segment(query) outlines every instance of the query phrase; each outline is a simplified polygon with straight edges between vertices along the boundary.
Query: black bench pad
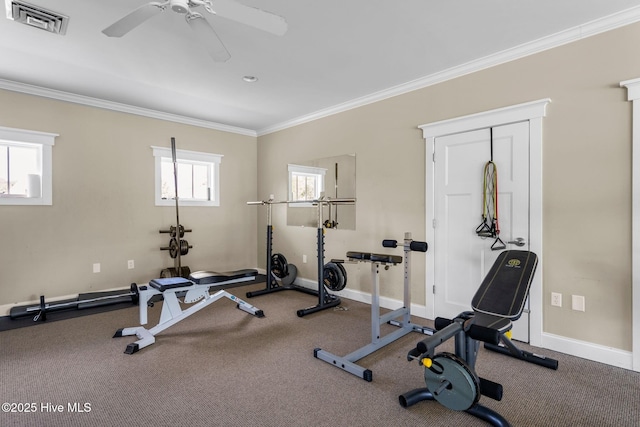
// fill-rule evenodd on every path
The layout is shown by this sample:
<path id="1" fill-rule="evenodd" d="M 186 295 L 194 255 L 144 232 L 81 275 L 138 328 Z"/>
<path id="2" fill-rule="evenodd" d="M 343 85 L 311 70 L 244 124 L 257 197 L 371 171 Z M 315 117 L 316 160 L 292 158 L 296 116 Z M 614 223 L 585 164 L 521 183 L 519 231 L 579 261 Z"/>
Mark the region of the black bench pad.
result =
<path id="1" fill-rule="evenodd" d="M 152 279 L 149 283 L 150 286 L 162 292 L 171 289 L 188 287 L 194 285 L 193 281 L 179 277 L 172 277 L 170 278 L 166 278 Z"/>
<path id="2" fill-rule="evenodd" d="M 346 255 L 348 258 L 357 260 L 375 262 L 393 264 L 397 264 L 402 262 L 402 256 L 385 254 L 363 253 L 362 252 L 348 251 Z"/>
<path id="3" fill-rule="evenodd" d="M 477 312 L 474 315 L 474 325 L 481 326 L 487 328 L 494 329 L 501 333 L 505 333 L 506 331 L 510 330 L 512 326 L 512 321 L 504 317 L 500 317 Z"/>
<path id="4" fill-rule="evenodd" d="M 191 273 L 189 277 L 195 284 L 210 284 L 230 281 L 233 280 L 250 277 L 255 277 L 258 273 L 258 271 L 254 269 L 244 269 L 242 270 L 224 272 L 200 271 Z"/>
<path id="5" fill-rule="evenodd" d="M 538 260 L 537 255 L 531 251 L 508 250 L 499 254 L 496 260 L 474 296 L 471 304 L 474 311 L 485 314 L 503 317 L 512 320 L 516 320 L 521 316 L 529 291 Z"/>

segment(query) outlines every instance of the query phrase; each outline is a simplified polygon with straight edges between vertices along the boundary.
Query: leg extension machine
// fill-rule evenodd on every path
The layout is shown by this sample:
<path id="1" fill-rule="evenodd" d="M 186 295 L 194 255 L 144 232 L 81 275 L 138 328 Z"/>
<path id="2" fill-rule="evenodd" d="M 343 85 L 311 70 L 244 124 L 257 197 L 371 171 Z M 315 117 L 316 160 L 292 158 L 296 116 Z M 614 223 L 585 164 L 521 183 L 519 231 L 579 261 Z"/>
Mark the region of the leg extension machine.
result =
<path id="1" fill-rule="evenodd" d="M 521 316 L 537 264 L 537 255 L 528 251 L 507 250 L 500 254 L 472 300 L 473 311 L 464 312 L 452 319 L 437 318 L 435 324 L 438 332 L 420 342 L 407 355 L 408 360 L 418 360 L 424 368 L 424 376 L 427 387 L 416 389 L 399 396 L 399 402 L 404 408 L 425 400 L 435 400 L 450 409 L 467 412 L 498 427 L 506 427 L 511 425 L 500 414 L 478 403 L 480 396 L 484 395 L 498 401 L 502 399 L 502 385 L 477 376 L 475 366 L 480 341 L 484 342 L 487 348 L 499 347 L 515 357 L 552 369 L 557 369 L 558 362 L 552 359 L 519 350 L 511 341 L 509 337 L 513 322 Z M 444 352 L 436 354 L 434 349 L 451 338 L 455 338 L 455 354 Z M 497 346 L 502 342 L 504 346 Z"/>
<path id="2" fill-rule="evenodd" d="M 139 291 L 140 302 L 139 306 L 140 324 L 145 326 L 148 322 L 147 313 L 147 306 L 153 306 L 152 297 L 161 295 L 164 299 L 159 324 L 149 329 L 142 326 L 118 329 L 113 338 L 133 335 L 137 335 L 138 341 L 130 344 L 126 347 L 125 354 L 132 354 L 154 343 L 156 335 L 170 327 L 222 298 L 227 298 L 238 304 L 237 308 L 257 317 L 264 317 L 263 311 L 258 309 L 226 291 L 222 289 L 212 294 L 208 291 L 213 287 L 254 280 L 257 273 L 257 270 L 240 270 L 231 272 L 219 273 L 205 271 L 195 272 L 190 275 L 189 280 L 179 277 L 155 279 L 151 280 L 148 286 L 140 286 Z M 187 309 L 182 310 L 177 294 L 184 295 L 184 303 L 195 303 Z"/>
<path id="3" fill-rule="evenodd" d="M 352 260 L 363 262 L 369 262 L 371 266 L 372 297 L 371 306 L 371 343 L 343 357 L 337 356 L 319 348 L 314 349 L 314 356 L 363 379 L 372 382 L 372 371 L 354 363 L 411 332 L 419 332 L 430 336 L 434 332 L 432 329 L 412 324 L 410 317 L 411 300 L 410 295 L 410 263 L 412 251 L 426 252 L 427 244 L 423 242 L 412 241 L 410 233 L 406 233 L 404 243 L 404 298 L 402 307 L 384 314 L 380 315 L 380 299 L 379 270 L 382 265 L 386 271 L 389 267 L 402 262 L 403 256 L 356 252 L 347 252 L 347 257 Z M 386 322 L 400 328 L 382 337 L 381 327 Z M 397 247 L 397 240 L 383 240 L 383 247 Z"/>

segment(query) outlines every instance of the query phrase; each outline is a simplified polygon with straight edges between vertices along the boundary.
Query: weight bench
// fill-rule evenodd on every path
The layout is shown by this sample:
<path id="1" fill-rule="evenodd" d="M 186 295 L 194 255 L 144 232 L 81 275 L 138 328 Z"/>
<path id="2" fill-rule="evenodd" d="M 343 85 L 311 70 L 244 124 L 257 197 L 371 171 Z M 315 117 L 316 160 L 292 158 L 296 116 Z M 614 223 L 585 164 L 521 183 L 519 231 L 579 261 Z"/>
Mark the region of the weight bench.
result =
<path id="1" fill-rule="evenodd" d="M 511 323 L 521 316 L 537 264 L 537 255 L 529 251 L 508 250 L 500 253 L 472 300 L 473 311 L 463 312 L 453 319 L 437 318 L 435 322 L 436 333 L 420 342 L 407 355 L 408 360 L 417 359 L 424 368 L 424 376 L 427 388 L 415 389 L 398 397 L 401 406 L 408 407 L 422 400 L 435 400 L 450 409 L 467 412 L 496 426 L 505 427 L 510 425 L 500 414 L 478 403 L 481 394 L 498 401 L 502 399 L 502 385 L 476 375 L 475 366 L 480 341 L 484 342 L 487 349 L 494 350 L 552 369 L 557 369 L 558 361 L 520 350 L 510 340 Z M 444 352 L 436 354 L 434 349 L 451 338 L 455 338 L 455 354 Z"/>
<path id="2" fill-rule="evenodd" d="M 188 279 L 177 277 L 154 279 L 149 282 L 147 286 L 139 286 L 139 313 L 141 326 L 148 323 L 147 308 L 153 305 L 152 297 L 162 296 L 163 302 L 159 323 L 155 326 L 147 330 L 144 326 L 123 328 L 116 331 L 114 338 L 133 335 L 137 335 L 138 341 L 130 344 L 126 347 L 125 354 L 132 354 L 154 343 L 157 334 L 222 298 L 227 298 L 236 303 L 238 308 L 257 317 L 264 317 L 264 312 L 222 289 L 212 294 L 210 292 L 211 288 L 242 282 L 254 280 L 258 270 L 247 269 L 227 272 L 198 271 L 191 274 Z M 183 303 L 195 304 L 184 310 L 180 306 L 179 296 L 183 297 Z"/>

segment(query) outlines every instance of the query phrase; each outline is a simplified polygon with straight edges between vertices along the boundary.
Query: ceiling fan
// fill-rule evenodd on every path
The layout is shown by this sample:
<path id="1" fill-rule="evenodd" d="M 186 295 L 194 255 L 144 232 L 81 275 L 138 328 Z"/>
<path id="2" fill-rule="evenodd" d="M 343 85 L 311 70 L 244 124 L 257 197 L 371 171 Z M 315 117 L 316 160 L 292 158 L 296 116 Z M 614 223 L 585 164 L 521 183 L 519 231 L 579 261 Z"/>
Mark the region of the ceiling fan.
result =
<path id="1" fill-rule="evenodd" d="M 214 60 L 218 62 L 227 61 L 231 56 L 213 28 L 202 14 L 192 11 L 193 8 L 203 6 L 207 12 L 280 36 L 286 33 L 288 26 L 285 19 L 272 13 L 238 3 L 233 0 L 167 0 L 160 2 L 150 2 L 134 10 L 102 31 L 106 35 L 110 37 L 121 37 L 146 21 L 169 8 L 174 12 L 185 15 L 185 19 Z"/>

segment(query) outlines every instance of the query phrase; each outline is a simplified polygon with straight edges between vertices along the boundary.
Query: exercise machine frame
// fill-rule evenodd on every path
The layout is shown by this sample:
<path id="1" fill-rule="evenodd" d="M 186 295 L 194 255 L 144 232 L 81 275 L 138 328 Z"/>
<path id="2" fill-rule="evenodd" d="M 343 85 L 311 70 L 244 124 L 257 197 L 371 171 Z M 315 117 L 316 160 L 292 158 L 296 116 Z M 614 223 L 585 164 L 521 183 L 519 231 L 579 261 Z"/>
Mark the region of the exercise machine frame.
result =
<path id="1" fill-rule="evenodd" d="M 322 196 L 318 199 L 311 201 L 304 201 L 310 203 L 317 207 L 317 269 L 318 291 L 317 290 L 318 301 L 317 305 L 297 310 L 297 316 L 301 317 L 321 311 L 330 308 L 339 306 L 341 302 L 340 298 L 336 295 L 329 292 L 326 288 L 324 281 L 325 262 L 324 255 L 325 231 L 323 217 L 323 207 L 341 204 L 353 204 L 357 200 L 354 198 L 336 198 L 334 199 Z M 340 262 L 340 260 L 332 260 L 332 262 Z M 288 202 L 292 204 L 297 202 Z"/>
<path id="2" fill-rule="evenodd" d="M 477 376 L 475 366 L 480 341 L 495 343 L 499 342 L 498 331 L 492 327 L 476 325 L 477 318 L 473 312 L 464 312 L 452 320 L 437 319 L 436 325 L 441 327 L 435 334 L 419 343 L 407 356 L 407 360 L 418 360 L 425 370 L 425 381 L 438 382 L 438 386 L 432 391 L 428 387 L 415 389 L 398 397 L 400 405 L 406 408 L 424 400 L 437 400 L 442 404 L 451 409 L 464 411 L 497 427 L 510 427 L 509 422 L 497 412 L 479 403 L 479 399 L 481 394 L 498 401 L 502 399 L 503 390 L 502 385 Z M 434 354 L 436 347 L 453 337 L 455 338 L 455 355 L 448 353 Z M 511 323 L 506 319 L 502 319 L 501 327 Z M 434 373 L 430 374 L 430 368 Z"/>
<path id="3" fill-rule="evenodd" d="M 513 322 L 521 316 L 537 265 L 537 254 L 522 250 L 508 250 L 501 252 L 473 297 L 471 304 L 473 310 L 461 313 L 453 319 L 436 318 L 435 325 L 438 332 L 420 342 L 408 353 L 407 360 L 418 360 L 425 370 L 426 388 L 415 389 L 398 397 L 400 406 L 407 407 L 423 400 L 435 400 L 452 410 L 465 411 L 498 427 L 510 427 L 507 420 L 495 411 L 478 403 L 481 394 L 498 401 L 502 399 L 502 386 L 498 383 L 478 377 L 475 368 L 480 342 L 484 342 L 487 349 L 496 350 L 520 359 L 554 370 L 558 368 L 558 361 L 553 359 L 520 350 L 509 340 Z M 445 353 L 434 354 L 436 347 L 453 337 L 455 338 L 455 354 Z"/>
<path id="4" fill-rule="evenodd" d="M 247 297 L 253 297 L 283 290 L 295 290 L 315 296 L 319 299 L 316 305 L 297 310 L 297 316 L 300 317 L 340 305 L 341 301 L 339 297 L 327 291 L 324 282 L 324 270 L 325 266 L 324 257 L 324 238 L 325 232 L 323 218 L 323 207 L 341 204 L 352 204 L 356 202 L 356 198 L 336 198 L 334 199 L 323 196 L 318 199 L 301 201 L 274 201 L 272 196 L 266 201 L 246 202 L 250 205 L 267 205 L 267 284 L 265 289 L 251 292 L 251 294 L 247 293 Z M 311 204 L 317 207 L 317 274 L 318 286 L 317 290 L 294 285 L 282 285 L 277 283 L 271 276 L 272 237 L 273 233 L 271 207 L 274 204 L 295 204 L 300 203 Z M 341 262 L 338 260 L 331 260 L 334 262 Z"/>
<path id="5" fill-rule="evenodd" d="M 416 325 L 411 322 L 411 251 L 427 252 L 427 243 L 412 240 L 411 233 L 405 233 L 404 244 L 404 287 L 403 306 L 384 314 L 380 314 L 380 290 L 379 275 L 380 267 L 384 267 L 385 270 L 402 262 L 403 256 L 381 254 L 354 252 L 347 252 L 347 258 L 359 262 L 369 262 L 371 266 L 371 281 L 372 285 L 371 300 L 371 342 L 364 346 L 344 356 L 337 356 L 319 348 L 314 349 L 314 357 L 315 357 L 370 382 L 374 379 L 372 371 L 355 363 L 361 359 L 379 350 L 385 346 L 412 332 L 417 332 L 427 335 L 431 335 L 435 332 L 432 328 Z M 400 328 L 385 335 L 380 331 L 382 324 L 390 324 Z M 397 240 L 383 240 L 383 247 L 397 247 Z"/>
<path id="6" fill-rule="evenodd" d="M 188 280 L 180 277 L 152 279 L 147 286 L 139 286 L 139 310 L 140 324 L 145 326 L 148 322 L 147 307 L 153 305 L 152 297 L 162 296 L 163 302 L 159 323 L 155 326 L 149 329 L 142 326 L 117 329 L 114 338 L 135 335 L 139 340 L 126 346 L 125 353 L 132 354 L 155 343 L 155 336 L 168 328 L 217 301 L 223 298 L 227 298 L 237 304 L 237 308 L 257 317 L 264 317 L 264 312 L 223 289 L 211 294 L 211 288 L 255 280 L 257 270 L 240 270 L 225 273 L 194 272 Z M 184 303 L 195 303 L 184 311 L 181 307 L 178 297 L 184 293 Z"/>

